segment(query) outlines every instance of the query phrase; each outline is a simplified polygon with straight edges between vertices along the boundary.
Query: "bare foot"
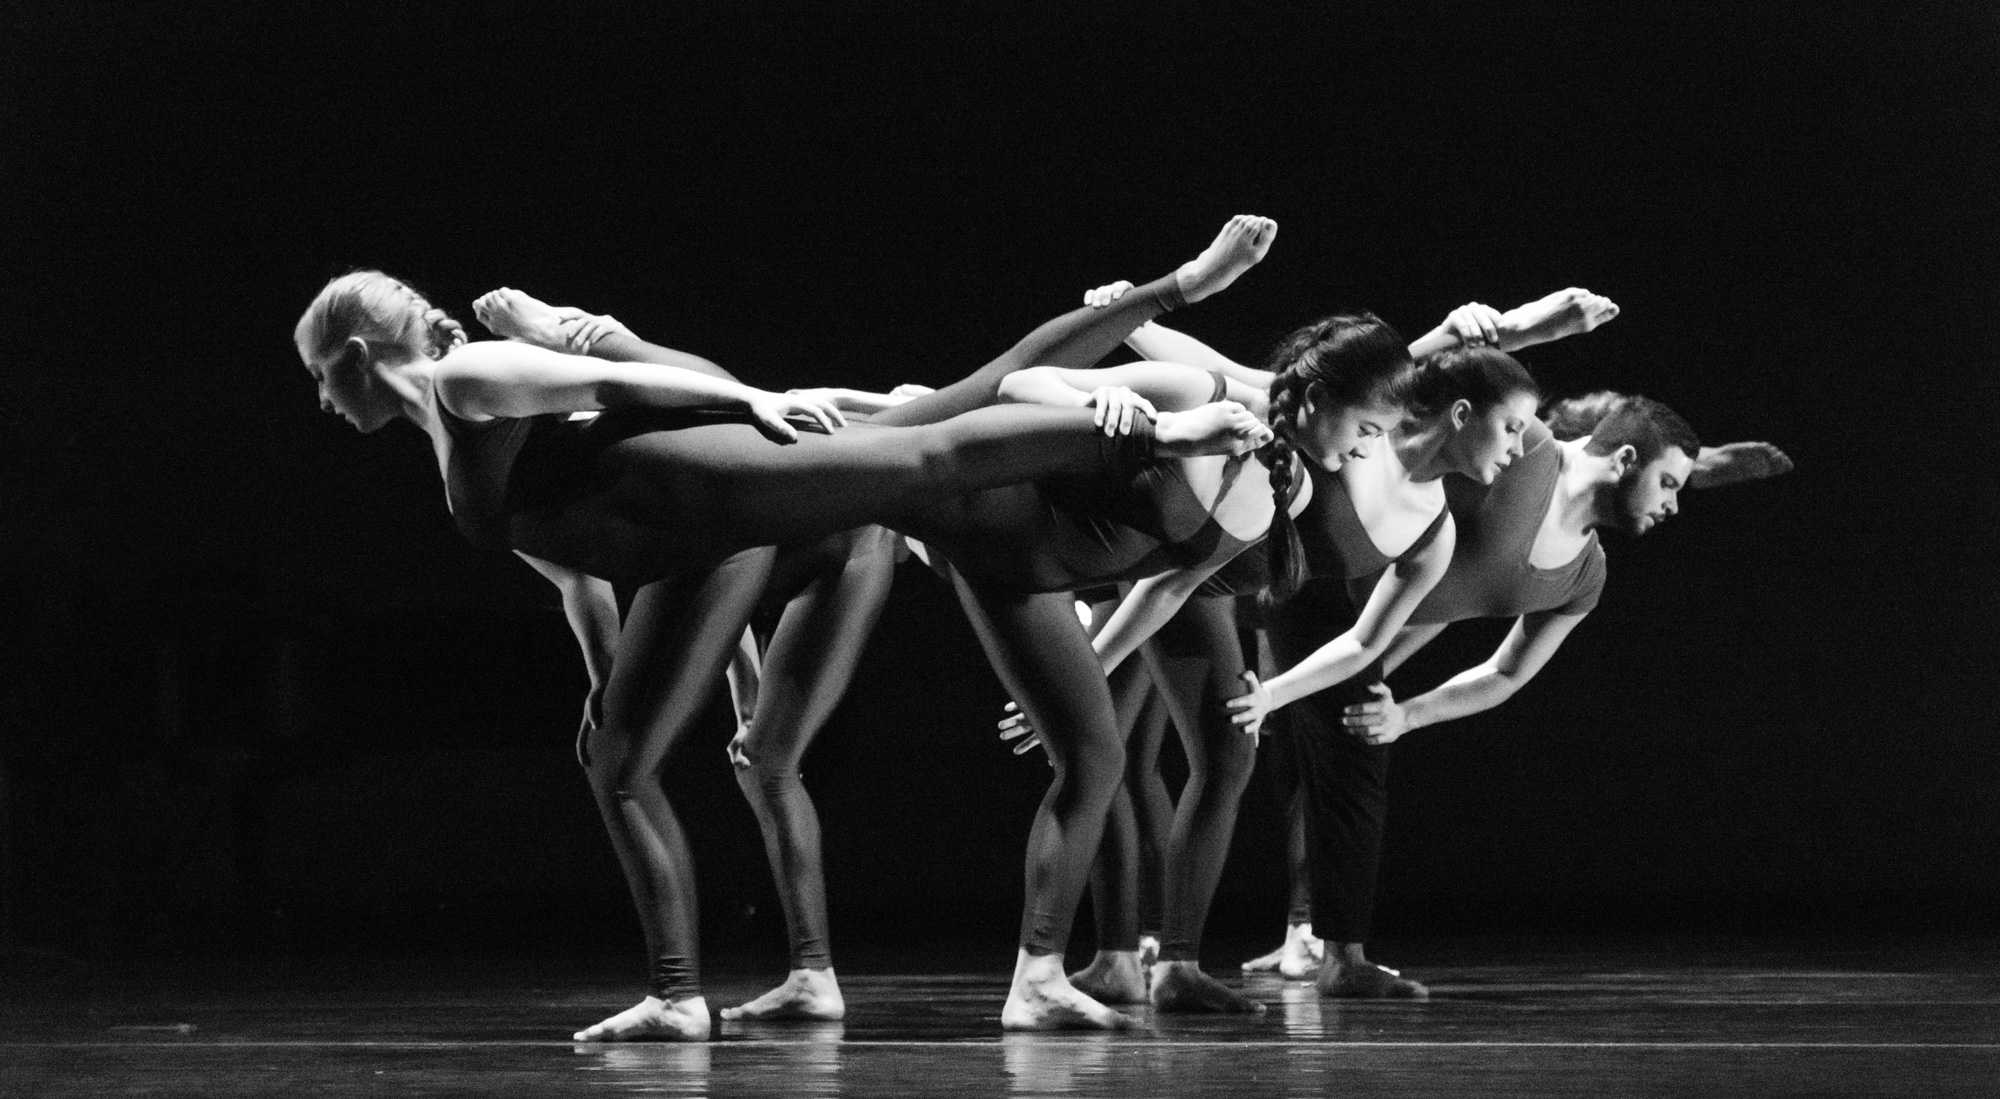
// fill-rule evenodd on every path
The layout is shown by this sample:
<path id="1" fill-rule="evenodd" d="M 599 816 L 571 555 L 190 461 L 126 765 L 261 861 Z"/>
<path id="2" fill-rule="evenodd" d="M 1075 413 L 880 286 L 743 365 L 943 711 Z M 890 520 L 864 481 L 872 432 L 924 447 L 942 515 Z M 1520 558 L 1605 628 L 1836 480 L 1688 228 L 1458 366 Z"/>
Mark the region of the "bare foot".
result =
<path id="1" fill-rule="evenodd" d="M 704 997 L 696 997 L 672 1002 L 649 996 L 638 1004 L 572 1035 L 574 1040 L 581 1042 L 606 1041 L 703 1041 L 709 1037 L 712 1024 Z"/>
<path id="2" fill-rule="evenodd" d="M 1520 306 L 1502 315 L 1500 321 L 1500 349 L 1511 351 L 1588 332 L 1616 317 L 1620 308 L 1610 299 L 1573 286 Z"/>
<path id="3" fill-rule="evenodd" d="M 1068 976 L 1068 980 L 1075 989 L 1104 1003 L 1119 1004 L 1137 1004 L 1146 1002 L 1147 989 L 1145 972 L 1139 951 L 1100 950 L 1086 968 Z"/>
<path id="4" fill-rule="evenodd" d="M 1270 441 L 1272 434 L 1268 426 L 1242 405 L 1228 401 L 1207 404 L 1185 412 L 1163 412 L 1158 414 L 1154 427 L 1155 452 L 1161 457 L 1191 457 L 1216 454 L 1238 455 L 1257 449 Z"/>
<path id="5" fill-rule="evenodd" d="M 1161 1013 L 1264 1013 L 1265 1005 L 1237 993 L 1202 971 L 1194 961 L 1167 961 L 1156 963 L 1152 968 L 1151 1003 Z"/>
<path id="6" fill-rule="evenodd" d="M 1734 442 L 1715 447 L 1701 447 L 1688 480 L 1688 488 L 1710 488 L 1764 479 L 1784 474 L 1793 468 L 1793 462 L 1783 451 L 1768 442 Z"/>
<path id="7" fill-rule="evenodd" d="M 1158 959 L 1160 948 L 1160 941 L 1158 935 L 1142 932 L 1139 941 L 1139 960 L 1142 967 L 1149 969 Z"/>
<path id="8" fill-rule="evenodd" d="M 1319 995 L 1324 998 L 1428 1000 L 1428 989 L 1419 982 L 1401 977 L 1398 971 L 1364 961 L 1360 962 L 1338 960 L 1329 962 L 1321 967 L 1316 984 Z"/>
<path id="9" fill-rule="evenodd" d="M 1017 957 L 1017 967 L 1001 1017 L 1003 1028 L 1009 1030 L 1093 1029 L 1108 1030 L 1128 1029 L 1137 1025 L 1136 1020 L 1109 1008 L 1071 986 L 1062 972 L 1060 955 L 1030 955 L 1023 949 Z"/>
<path id="10" fill-rule="evenodd" d="M 555 308 L 522 291 L 504 287 L 485 293 L 474 302 L 474 313 L 479 322 L 495 334 L 505 339 L 513 339 L 550 350 L 566 351 L 565 338 L 560 326 L 561 316 Z"/>
<path id="11" fill-rule="evenodd" d="M 1236 215 L 1229 220 L 1215 239 L 1200 255 L 1180 267 L 1174 275 L 1184 301 L 1191 304 L 1202 300 L 1226 288 L 1267 254 L 1277 232 L 1277 223 L 1272 219 L 1250 215 Z"/>
<path id="12" fill-rule="evenodd" d="M 1241 967 L 1244 972 L 1262 972 L 1275 971 L 1287 979 L 1299 980 L 1311 977 L 1317 970 L 1324 955 L 1324 942 L 1312 934 L 1310 923 L 1288 924 L 1285 941 L 1279 949 L 1242 963 Z"/>
<path id="13" fill-rule="evenodd" d="M 789 1020 L 832 1021 L 844 1018 L 844 1001 L 832 968 L 822 969 L 801 968 L 792 970 L 781 985 L 745 1004 L 722 1009 L 719 1016 L 726 1021 L 757 1020 Z"/>

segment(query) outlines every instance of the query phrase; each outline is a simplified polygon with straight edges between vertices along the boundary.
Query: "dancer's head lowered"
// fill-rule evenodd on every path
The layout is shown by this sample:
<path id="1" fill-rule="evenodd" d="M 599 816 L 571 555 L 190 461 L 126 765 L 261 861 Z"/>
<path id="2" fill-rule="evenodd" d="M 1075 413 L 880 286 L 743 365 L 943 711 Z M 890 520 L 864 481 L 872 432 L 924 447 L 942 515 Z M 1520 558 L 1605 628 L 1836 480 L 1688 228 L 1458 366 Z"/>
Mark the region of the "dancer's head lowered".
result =
<path id="1" fill-rule="evenodd" d="M 322 410 L 340 415 L 363 432 L 375 431 L 400 414 L 401 400 L 381 382 L 380 368 L 397 366 L 418 359 L 436 359 L 467 340 L 463 328 L 408 285 L 377 270 L 357 270 L 328 281 L 299 319 L 293 336 L 300 359 L 317 382 Z"/>
<path id="2" fill-rule="evenodd" d="M 1488 483 L 1522 451 L 1522 434 L 1533 421 L 1540 392 L 1531 375 L 1512 356 L 1484 346 L 1457 349 L 1415 364 L 1400 333 L 1372 313 L 1334 315 L 1300 329 L 1283 340 L 1271 359 L 1271 422 L 1280 439 L 1270 463 L 1275 509 L 1270 545 L 1273 600 L 1287 597 L 1304 579 L 1303 552 L 1286 503 L 1293 494 L 1291 452 L 1294 448 L 1329 471 L 1368 456 L 1378 439 L 1397 429 L 1425 440 L 1434 474 L 1453 472 Z"/>

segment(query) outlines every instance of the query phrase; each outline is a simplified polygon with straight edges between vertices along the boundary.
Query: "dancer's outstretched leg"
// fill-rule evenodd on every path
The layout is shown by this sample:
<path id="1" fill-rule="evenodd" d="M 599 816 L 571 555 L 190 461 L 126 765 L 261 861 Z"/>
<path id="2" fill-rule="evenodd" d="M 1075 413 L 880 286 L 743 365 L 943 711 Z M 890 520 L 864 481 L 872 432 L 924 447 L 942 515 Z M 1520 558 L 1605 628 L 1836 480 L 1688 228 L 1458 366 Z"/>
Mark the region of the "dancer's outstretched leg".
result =
<path id="1" fill-rule="evenodd" d="M 574 1034 L 578 1041 L 699 1040 L 707 1037 L 712 1026 L 698 976 L 698 912 L 691 855 L 682 827 L 666 797 L 661 781 L 666 759 L 704 709 L 768 577 L 774 551 L 762 547 L 741 552 L 705 573 L 651 583 L 637 592 L 620 635 L 605 696 L 603 725 L 589 738 L 587 776 L 640 917 L 649 958 L 649 995 L 637 1005 Z"/>
<path id="2" fill-rule="evenodd" d="M 720 1012 L 723 1020 L 760 1019 L 834 1020 L 844 1016 L 844 1002 L 833 970 L 819 819 L 800 772 L 802 757 L 848 687 L 894 577 L 894 536 L 881 527 L 867 527 L 835 536 L 827 545 L 781 548 L 781 571 L 794 555 L 821 558 L 837 545 L 831 560 L 818 560 L 824 571 L 787 604 L 766 653 L 756 709 L 748 733 L 730 747 L 738 782 L 758 819 L 791 941 L 791 972 L 780 986 L 749 1002 Z"/>
<path id="3" fill-rule="evenodd" d="M 803 434 L 793 445 L 774 445 L 746 424 L 708 424 L 663 431 L 655 417 L 610 411 L 583 430 L 599 488 L 543 510 L 526 509 L 510 518 L 509 539 L 521 552 L 629 584 L 672 574 L 691 560 L 714 560 L 742 548 L 814 538 L 875 522 L 890 525 L 936 504 L 987 489 L 1061 475 L 1101 476 L 1116 484 L 1130 480 L 1148 459 L 1239 452 L 1254 446 L 1269 431 L 1242 406 L 1224 402 L 1182 412 L 1161 413 L 1148 428 L 1111 439 L 1093 429 L 1091 409 L 1012 405 L 979 409 L 941 423 L 893 430 L 859 423 L 830 435 Z"/>
<path id="4" fill-rule="evenodd" d="M 1195 596 L 1149 640 L 1141 653 L 1155 683 L 1160 684 L 1175 726 L 1181 730 L 1190 773 L 1178 803 L 1165 857 L 1165 920 L 1159 961 L 1152 969 L 1152 1003 L 1161 1012 L 1262 1012 L 1263 1005 L 1233 991 L 1202 971 L 1198 959 L 1206 917 L 1229 853 L 1240 799 L 1254 768 L 1255 742 L 1230 722 L 1226 701 L 1244 692 L 1246 664 L 1235 627 L 1234 596 Z"/>
<path id="5" fill-rule="evenodd" d="M 1073 614 L 1067 593 L 1022 594 L 971 581 L 955 571 L 952 578 L 975 632 L 1000 679 L 1039 732 L 1052 765 L 1052 778 L 1028 837 L 1020 954 L 1001 1022 L 1007 1029 L 1120 1028 L 1133 1022 L 1071 986 L 1063 971 L 1062 955 L 1102 833 L 1104 819 L 1122 771 L 1123 755 L 1109 690 L 1084 631 Z"/>
<path id="6" fill-rule="evenodd" d="M 1026 367 L 1049 365 L 1080 369 L 1092 367 L 1117 348 L 1134 330 L 1168 311 L 1220 292 L 1266 255 L 1276 234 L 1276 223 L 1265 218 L 1237 214 L 1201 254 L 1170 274 L 1134 289 L 1102 308 L 1080 308 L 1043 324 L 1004 353 L 965 378 L 873 416 L 874 422 L 893 425 L 931 423 L 994 403 L 1002 378 Z"/>

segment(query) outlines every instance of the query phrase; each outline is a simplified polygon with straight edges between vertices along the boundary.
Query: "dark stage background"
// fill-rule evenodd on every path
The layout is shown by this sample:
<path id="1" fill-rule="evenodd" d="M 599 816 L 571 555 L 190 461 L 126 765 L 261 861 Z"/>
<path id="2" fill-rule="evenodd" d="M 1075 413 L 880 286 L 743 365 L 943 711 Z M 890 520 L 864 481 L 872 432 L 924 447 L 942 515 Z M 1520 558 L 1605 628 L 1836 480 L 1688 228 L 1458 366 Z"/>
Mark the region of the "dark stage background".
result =
<path id="1" fill-rule="evenodd" d="M 1980 3 L 1701 4 L 1645 0 L 1605 6 L 1237 5 L 1073 10 L 1077 5 L 716 4 L 605 18 L 530 3 L 385 5 L 11 4 L 0 15 L 11 312 L 1 420 L 5 924 L 13 946 L 106 958 L 169 950 L 637 949 L 636 927 L 570 748 L 583 677 L 552 593 L 522 565 L 456 538 L 424 440 L 402 426 L 365 439 L 319 411 L 288 336 L 321 281 L 355 264 L 402 273 L 469 321 L 469 299 L 500 283 L 605 312 L 768 386 L 948 381 L 1104 281 L 1165 273 L 1240 211 L 1282 223 L 1272 257 L 1229 293 L 1173 322 L 1246 359 L 1289 327 L 1344 305 L 1372 307 L 1413 335 L 1466 299 L 1506 306 L 1572 283 L 1612 295 L 1625 312 L 1601 333 L 1524 355 L 1554 392 L 1625 387 L 1670 401 L 1711 440 L 1771 439 L 1799 462 L 1786 479 L 1690 497 L 1680 518 L 1641 543 L 1615 544 L 1605 603 L 1532 687 L 1499 712 L 1411 737 L 1399 749 L 1383 935 L 1588 929 L 1858 933 L 2000 929 L 2000 756 L 1995 731 L 1995 163 L 2000 17 Z M 1021 838 L 1047 772 L 993 739 L 1001 693 L 940 585 L 912 569 L 851 697 L 807 764 L 827 830 L 837 940 L 888 945 L 969 932 L 1003 965 L 1018 903 Z M 719 706 L 669 778 L 696 838 L 711 941 L 777 951 L 780 930 L 761 852 L 722 755 L 731 726 Z M 1212 930 L 1275 934 L 1283 912 L 1274 813 L 1253 791 Z M 1498 625 L 1450 638 L 1400 677 L 1406 693 L 1485 655 Z"/>

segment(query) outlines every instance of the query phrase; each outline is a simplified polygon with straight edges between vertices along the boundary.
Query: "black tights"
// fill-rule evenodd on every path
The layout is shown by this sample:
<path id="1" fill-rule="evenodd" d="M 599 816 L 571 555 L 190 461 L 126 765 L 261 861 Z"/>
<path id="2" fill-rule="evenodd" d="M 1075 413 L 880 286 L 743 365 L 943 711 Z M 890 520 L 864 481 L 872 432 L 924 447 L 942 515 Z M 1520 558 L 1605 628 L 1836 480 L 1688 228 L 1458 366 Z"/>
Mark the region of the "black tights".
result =
<path id="1" fill-rule="evenodd" d="M 1029 833 L 1025 873 L 1025 895 L 1019 945 L 1032 955 L 1062 954 L 1124 766 L 1124 752 L 1107 683 L 1067 593 L 1023 594 L 971 579 L 953 570 L 951 575 L 974 630 L 1000 680 L 1037 730 L 1054 771 Z"/>
<path id="2" fill-rule="evenodd" d="M 1236 628 L 1233 596 L 1192 596 L 1179 611 L 1141 650 L 1155 683 L 1161 685 L 1174 724 L 1181 732 L 1190 774 L 1176 806 L 1164 863 L 1165 925 L 1161 928 L 1161 961 L 1197 961 L 1207 915 L 1228 857 L 1241 798 L 1254 769 L 1256 741 L 1232 723 L 1226 701 L 1244 693 L 1245 658 Z"/>
<path id="3" fill-rule="evenodd" d="M 1132 290 L 1101 310 L 1085 307 L 1071 311 L 1042 324 L 1002 354 L 969 375 L 940 389 L 873 415 L 872 421 L 893 426 L 930 423 L 995 403 L 1000 383 L 1010 373 L 1029 367 L 1051 365 L 1077 369 L 1090 368 L 1120 346 L 1126 337 L 1141 325 L 1184 304 L 1175 276 L 1170 274 Z"/>
<path id="4" fill-rule="evenodd" d="M 1293 755 L 1303 813 L 1311 920 L 1316 936 L 1338 943 L 1365 943 L 1370 933 L 1388 808 L 1387 781 L 1390 746 L 1370 746 L 1353 737 L 1341 723 L 1345 706 L 1373 699 L 1369 687 L 1382 679 L 1379 661 L 1351 679 L 1299 701 L 1274 714 Z M 1342 581 L 1311 581 L 1274 614 L 1269 634 L 1274 655 L 1282 667 L 1292 667 L 1334 635 L 1353 614 Z"/>
<path id="5" fill-rule="evenodd" d="M 1152 827 L 1152 845 L 1165 841 L 1160 861 L 1163 908 L 1160 960 L 1196 962 L 1207 915 L 1227 860 L 1241 798 L 1254 770 L 1256 743 L 1231 723 L 1225 701 L 1244 693 L 1241 675 L 1247 666 L 1236 629 L 1233 596 L 1194 596 L 1140 650 L 1140 660 L 1181 737 L 1190 774 L 1178 800 Z M 1145 863 L 1126 852 L 1143 852 L 1148 844 L 1143 835 L 1135 841 L 1120 835 L 1121 828 L 1148 824 L 1122 804 L 1115 803 L 1093 883 L 1101 949 L 1129 949 L 1136 946 L 1136 929 L 1131 925 L 1135 884 L 1143 896 Z M 1146 771 L 1135 762 L 1126 772 L 1125 790 L 1139 783 L 1165 787 L 1158 774 L 1156 745 Z"/>
<path id="6" fill-rule="evenodd" d="M 1174 813 L 1174 803 L 1160 770 L 1159 757 L 1168 723 L 1168 710 L 1142 659 L 1128 659 L 1110 674 L 1109 681 L 1127 753 L 1127 767 L 1107 818 L 1106 830 L 1091 877 L 1090 886 L 1098 950 L 1137 951 L 1142 934 L 1158 934 L 1162 924 L 1165 844 Z M 1093 605 L 1093 619 L 1099 623 L 1117 603 Z"/>
<path id="7" fill-rule="evenodd" d="M 846 691 L 892 584 L 896 557 L 895 535 L 881 527 L 868 527 L 837 535 L 809 547 L 781 547 L 777 578 L 765 597 L 788 597 L 764 655 L 756 704 L 735 776 L 758 822 L 788 926 L 792 968 L 827 968 L 832 965 L 819 818 L 801 777 L 801 758 Z M 807 570 L 802 593 L 782 575 L 793 569 Z"/>
<path id="8" fill-rule="evenodd" d="M 996 407 L 930 427 L 895 429 L 856 426 L 830 438 L 808 435 L 791 447 L 774 446 L 745 425 L 718 425 L 638 436 L 625 460 L 629 477 L 652 477 L 651 493 L 685 482 L 730 486 L 724 496 L 682 503 L 661 514 L 687 517 L 672 542 L 709 552 L 732 541 L 775 542 L 850 527 L 938 494 L 1065 472 L 1085 474 L 1133 466 L 1134 443 L 1104 440 L 1083 410 Z M 762 546 L 734 549 L 716 566 L 686 570 L 639 586 L 619 638 L 605 700 L 604 723 L 586 742 L 589 779 L 646 931 L 651 993 L 669 999 L 699 995 L 696 954 L 698 920 L 688 843 L 660 785 L 666 761 L 703 709 L 769 578 L 777 550 Z M 798 644 L 811 651 L 819 639 L 807 629 Z M 697 475 L 670 466 L 676 459 L 700 466 Z M 801 477 L 816 491 L 797 492 L 788 485 Z"/>
<path id="9" fill-rule="evenodd" d="M 799 775 L 798 764 L 851 681 L 853 666 L 880 613 L 889 583 L 889 548 L 868 537 L 853 546 L 851 558 L 821 564 L 819 574 L 786 609 L 765 658 L 757 705 L 744 750 L 750 765 L 738 771 L 738 781 L 757 816 L 788 927 L 792 968 L 823 968 L 831 965 L 819 820 Z M 963 380 L 870 417 L 873 423 L 896 426 L 926 424 L 994 403 L 1002 377 L 1038 364 L 1087 369 L 1117 347 L 1135 328 L 1182 302 L 1172 275 L 1132 291 L 1106 309 L 1077 309 L 1045 323 Z M 951 557 L 988 574 L 988 583 L 1012 581 L 1033 588 L 1059 586 L 1061 565 L 1026 543 L 1052 518 L 1037 491 L 1021 486 L 962 498 L 945 498 L 901 524 Z M 988 624 L 994 646 L 1005 652 L 1040 644 L 1026 620 L 1004 617 Z"/>

